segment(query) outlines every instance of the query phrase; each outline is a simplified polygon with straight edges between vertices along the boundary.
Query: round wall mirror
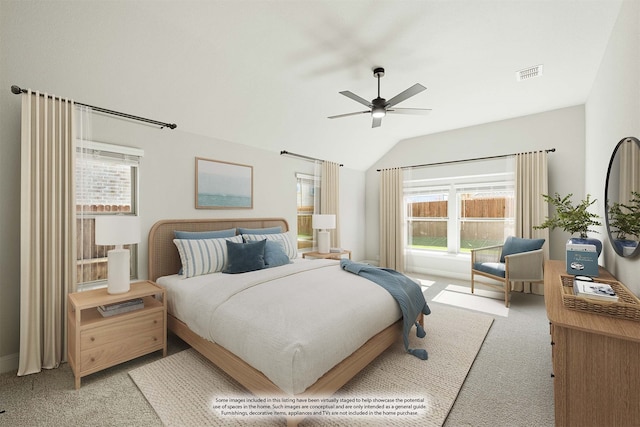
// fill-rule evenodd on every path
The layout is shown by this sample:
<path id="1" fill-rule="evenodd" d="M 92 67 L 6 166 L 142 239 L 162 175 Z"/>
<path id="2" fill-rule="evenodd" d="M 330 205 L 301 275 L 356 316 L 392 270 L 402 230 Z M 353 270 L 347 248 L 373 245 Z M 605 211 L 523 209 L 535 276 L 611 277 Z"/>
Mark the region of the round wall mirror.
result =
<path id="1" fill-rule="evenodd" d="M 605 220 L 610 243 L 617 254 L 624 257 L 632 257 L 640 254 L 640 141 L 634 137 L 628 137 L 621 140 L 614 149 L 609 164 L 605 186 Z"/>

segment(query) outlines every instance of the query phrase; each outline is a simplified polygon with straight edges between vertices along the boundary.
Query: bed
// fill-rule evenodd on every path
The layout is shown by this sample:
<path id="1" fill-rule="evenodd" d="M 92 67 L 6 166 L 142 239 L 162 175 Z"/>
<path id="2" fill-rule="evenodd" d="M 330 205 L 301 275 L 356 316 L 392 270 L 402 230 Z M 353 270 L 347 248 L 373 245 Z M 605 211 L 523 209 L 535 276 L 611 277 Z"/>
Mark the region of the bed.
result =
<path id="1" fill-rule="evenodd" d="M 289 230 L 286 220 L 279 218 L 260 219 L 220 219 L 164 220 L 155 223 L 149 234 L 148 277 L 167 289 L 168 309 L 168 328 L 256 396 L 326 396 L 334 393 L 392 344 L 397 343 L 402 331 L 402 314 L 396 302 L 387 291 L 364 278 L 341 271 L 339 261 L 294 259 L 291 263 L 258 271 L 236 274 L 215 273 L 183 279 L 175 274 L 182 268 L 180 255 L 174 243 L 174 231 L 199 232 L 245 228 L 250 229 L 268 229 L 279 226 L 283 233 Z M 341 320 L 335 309 L 327 310 L 327 304 L 342 307 L 350 300 L 348 320 Z M 206 299 L 218 299 L 213 310 L 203 303 Z M 299 419 L 287 419 L 287 424 L 296 425 Z M 205 299 L 199 292 L 209 292 Z M 291 334 L 282 334 L 280 330 L 287 330 Z M 312 307 L 305 305 L 310 299 Z M 292 314 L 282 314 L 285 309 Z M 232 329 L 221 328 L 222 324 Z"/>

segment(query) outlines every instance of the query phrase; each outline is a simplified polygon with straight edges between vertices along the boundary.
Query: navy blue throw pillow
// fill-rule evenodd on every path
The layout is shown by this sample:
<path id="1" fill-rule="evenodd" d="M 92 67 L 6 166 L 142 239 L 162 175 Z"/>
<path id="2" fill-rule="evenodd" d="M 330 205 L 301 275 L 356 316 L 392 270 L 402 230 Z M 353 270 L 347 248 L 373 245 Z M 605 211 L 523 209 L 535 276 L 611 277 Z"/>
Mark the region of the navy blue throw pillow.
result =
<path id="1" fill-rule="evenodd" d="M 242 243 L 236 243 L 227 240 L 227 266 L 223 269 L 223 273 L 241 273 L 258 270 L 265 268 L 264 251 L 265 253 L 266 238 L 265 240 Z"/>

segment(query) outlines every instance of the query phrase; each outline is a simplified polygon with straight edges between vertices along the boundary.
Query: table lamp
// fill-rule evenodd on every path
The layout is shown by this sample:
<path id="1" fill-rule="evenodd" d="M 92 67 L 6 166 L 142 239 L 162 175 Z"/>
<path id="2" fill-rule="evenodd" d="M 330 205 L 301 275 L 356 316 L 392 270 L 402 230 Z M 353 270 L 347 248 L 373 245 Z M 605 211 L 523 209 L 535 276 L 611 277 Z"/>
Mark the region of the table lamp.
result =
<path id="1" fill-rule="evenodd" d="M 112 215 L 110 216 L 98 216 L 95 220 L 95 244 L 104 246 L 115 245 L 115 248 L 108 251 L 108 285 L 107 290 L 109 294 L 117 294 L 129 292 L 130 286 L 130 251 L 123 248 L 123 245 L 138 243 L 140 240 L 140 222 L 138 216 Z"/>
<path id="2" fill-rule="evenodd" d="M 326 254 L 330 252 L 330 232 L 325 230 L 334 229 L 336 225 L 336 216 L 332 214 L 313 214 L 312 217 L 312 228 L 320 230 L 318 233 L 318 253 Z"/>

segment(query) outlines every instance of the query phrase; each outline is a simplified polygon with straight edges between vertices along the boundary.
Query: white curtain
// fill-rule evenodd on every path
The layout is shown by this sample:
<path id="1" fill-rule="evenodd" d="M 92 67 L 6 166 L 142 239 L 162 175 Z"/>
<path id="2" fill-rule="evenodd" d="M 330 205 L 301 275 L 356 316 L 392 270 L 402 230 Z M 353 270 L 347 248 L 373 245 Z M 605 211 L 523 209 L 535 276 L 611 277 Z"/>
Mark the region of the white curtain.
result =
<path id="1" fill-rule="evenodd" d="M 405 272 L 403 223 L 404 219 L 403 208 L 403 172 L 401 168 L 394 168 L 390 169 L 383 169 L 380 173 L 380 266 L 397 270 L 401 272 Z"/>
<path id="2" fill-rule="evenodd" d="M 339 190 L 340 164 L 327 161 L 323 161 L 321 167 L 321 195 L 320 208 L 322 214 L 334 214 L 336 217 L 336 228 L 330 231 L 330 241 L 332 247 L 340 247 L 340 232 L 339 209 Z"/>
<path id="3" fill-rule="evenodd" d="M 21 259 L 20 276 L 21 297 L 20 302 L 20 350 L 18 376 L 39 372 L 42 368 L 55 368 L 66 359 L 67 348 L 66 311 L 68 293 L 75 289 L 75 249 L 74 132 L 74 101 L 30 91 L 22 95 L 21 164 L 21 236 L 20 255 Z"/>
<path id="4" fill-rule="evenodd" d="M 76 244 L 76 285 L 81 284 L 92 277 L 92 272 L 96 268 L 94 263 L 84 261 L 92 259 L 93 242 L 94 238 L 85 238 L 85 236 L 93 236 L 92 221 L 87 221 L 87 217 L 93 213 L 87 203 L 82 200 L 76 200 L 76 231 L 77 235 Z M 75 128 L 76 132 L 75 149 L 76 161 L 84 164 L 84 159 L 88 156 L 86 148 L 87 141 L 91 141 L 92 131 L 91 108 L 86 106 L 76 106 Z M 78 173 L 78 166 L 74 165 L 75 186 L 77 194 L 83 195 L 87 193 L 84 173 Z"/>
<path id="5" fill-rule="evenodd" d="M 548 213 L 548 207 L 541 194 L 548 194 L 548 176 L 547 155 L 545 151 L 522 153 L 516 155 L 516 207 L 515 236 L 525 238 L 544 238 L 546 243 L 543 247 L 545 259 L 548 259 L 549 233 L 548 229 L 537 230 L 532 227 L 543 223 Z M 529 283 L 515 282 L 513 290 L 527 293 L 544 294 L 544 285 L 540 283 Z"/>

